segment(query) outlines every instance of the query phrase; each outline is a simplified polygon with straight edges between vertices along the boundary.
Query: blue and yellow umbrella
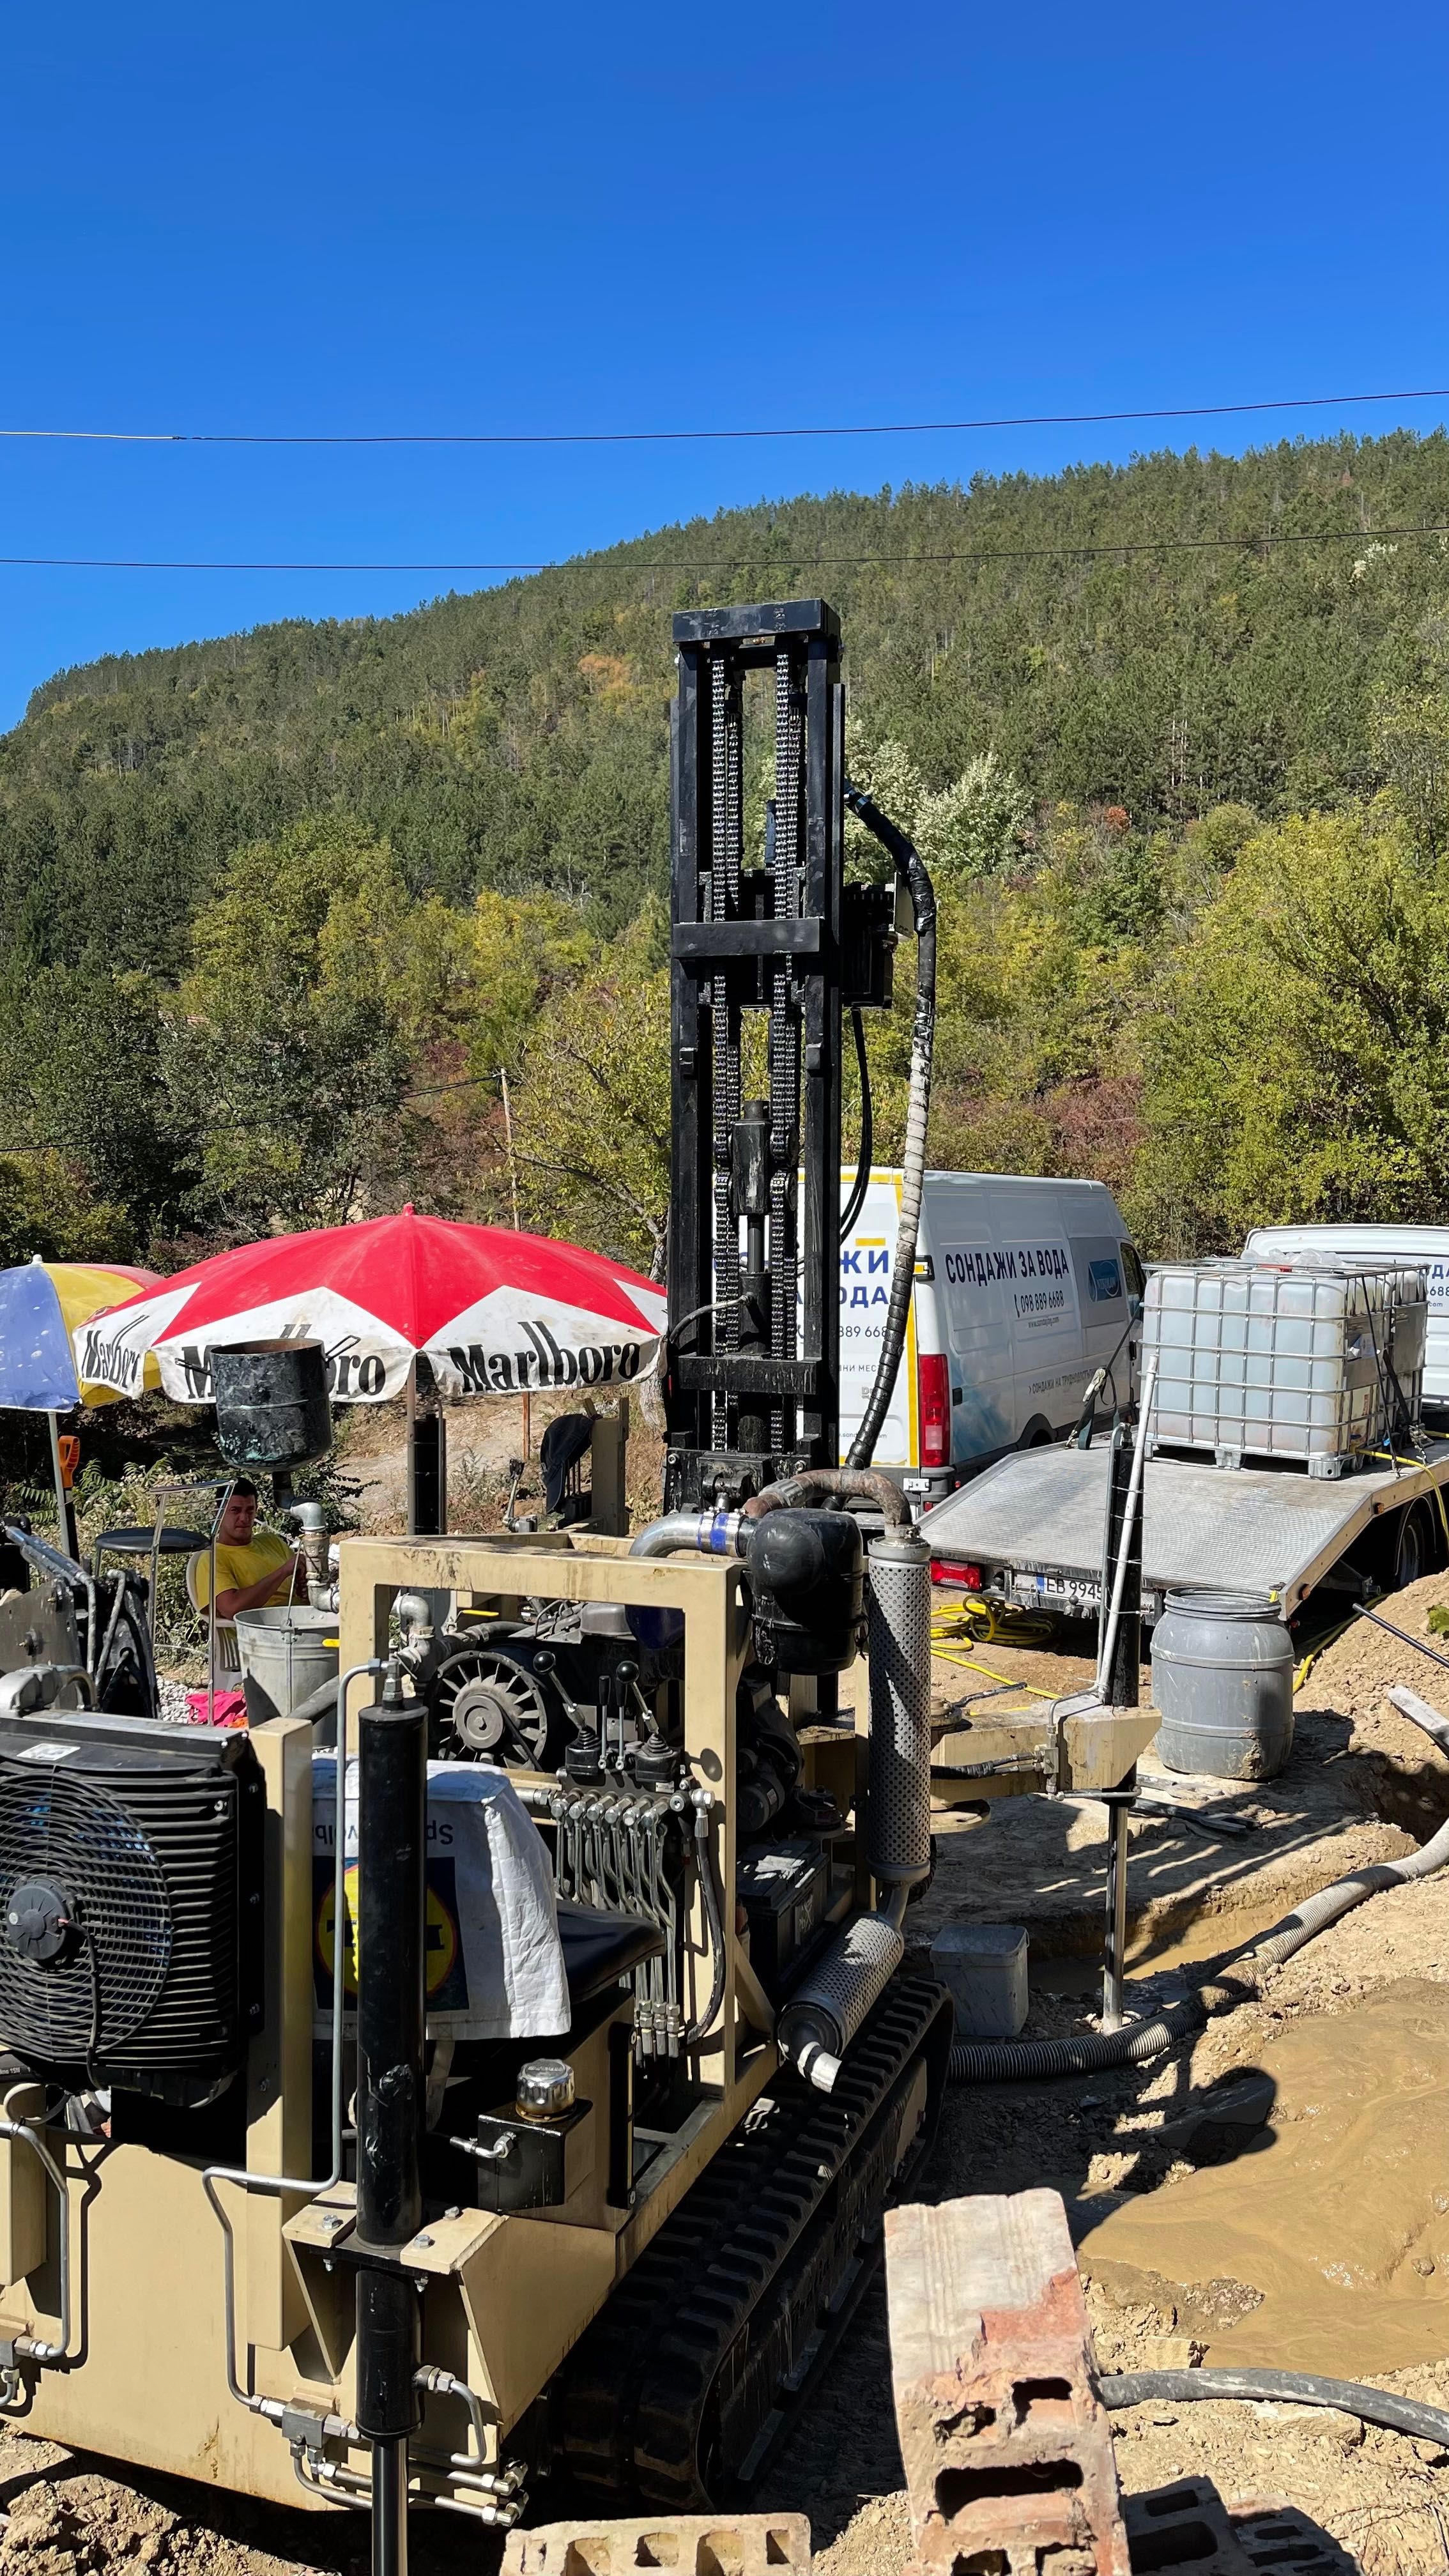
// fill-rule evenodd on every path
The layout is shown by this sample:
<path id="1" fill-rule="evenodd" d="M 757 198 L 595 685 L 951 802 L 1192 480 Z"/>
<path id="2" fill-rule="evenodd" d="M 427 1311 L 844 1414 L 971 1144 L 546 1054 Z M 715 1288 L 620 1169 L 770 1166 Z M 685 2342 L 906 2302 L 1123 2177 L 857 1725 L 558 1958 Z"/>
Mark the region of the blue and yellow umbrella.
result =
<path id="1" fill-rule="evenodd" d="M 38 1257 L 29 1264 L 0 1271 L 0 1407 L 46 1412 L 50 1423 L 52 1461 L 61 1533 L 67 1530 L 67 1493 L 60 1452 L 58 1416 L 80 1403 L 105 1404 L 118 1400 L 115 1389 L 78 1379 L 71 1336 L 101 1312 L 162 1283 L 157 1275 L 137 1266 L 114 1263 L 47 1262 Z M 143 1382 L 147 1388 L 160 1387 L 158 1364 L 148 1355 Z"/>

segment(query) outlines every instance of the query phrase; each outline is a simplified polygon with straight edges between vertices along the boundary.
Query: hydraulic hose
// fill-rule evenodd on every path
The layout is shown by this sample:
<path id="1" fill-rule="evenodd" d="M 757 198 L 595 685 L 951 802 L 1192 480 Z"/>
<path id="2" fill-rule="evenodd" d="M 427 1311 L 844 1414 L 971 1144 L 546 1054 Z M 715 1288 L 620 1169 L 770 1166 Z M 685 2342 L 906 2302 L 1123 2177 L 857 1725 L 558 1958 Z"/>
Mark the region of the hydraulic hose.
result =
<path id="1" fill-rule="evenodd" d="M 887 851 L 907 885 L 914 911 L 917 942 L 917 996 L 913 1027 L 900 1208 L 893 1274 L 875 1382 L 846 1463 L 853 1468 L 868 1468 L 889 1407 L 904 1347 L 913 1291 L 916 1250 L 925 1168 L 935 1022 L 936 904 L 928 872 L 909 838 L 879 810 L 870 796 L 845 783 L 844 802 Z"/>
<path id="2" fill-rule="evenodd" d="M 1060 2040 L 958 2041 L 951 2050 L 948 2073 L 952 2081 L 974 2083 L 1044 2080 L 1146 2061 L 1201 2026 L 1213 2011 L 1246 1998 L 1241 1979 L 1226 1977 L 1205 1983 L 1181 2002 L 1146 2022 Z M 1449 1824 L 1448 1820 L 1424 1846 L 1398 1860 L 1371 1865 L 1349 1874 L 1301 1903 L 1254 1946 L 1242 1964 L 1255 1985 L 1333 1923 L 1377 1893 L 1428 1877 L 1449 1864 Z M 1397 1703 L 1411 1719 L 1414 1711 Z"/>
<path id="3" fill-rule="evenodd" d="M 873 1157 L 873 1111 L 863 1017 L 860 1007 L 852 1007 L 850 1014 L 857 1060 L 861 1096 L 860 1137 L 856 1176 L 849 1199 L 840 1219 L 840 1236 L 843 1243 L 858 1217 L 868 1189 Z"/>
<path id="4" fill-rule="evenodd" d="M 712 1958 L 710 1995 L 701 2016 L 685 2031 L 685 2047 L 695 2047 L 710 2031 L 723 2000 L 726 1946 L 722 1910 L 710 1849 L 710 1820 L 715 1802 L 712 1793 L 696 1789 L 692 1794 L 695 1811 L 694 1833 L 697 1867 L 706 1914 Z"/>
<path id="5" fill-rule="evenodd" d="M 1179 2402 L 1236 2400 L 1297 2403 L 1338 2409 L 1362 2420 L 1449 2448 L 1449 2412 L 1360 2383 L 1278 2369 L 1197 2368 L 1110 2374 L 1097 2381 L 1101 2397 L 1109 2410 L 1118 2411 L 1147 2401 Z"/>

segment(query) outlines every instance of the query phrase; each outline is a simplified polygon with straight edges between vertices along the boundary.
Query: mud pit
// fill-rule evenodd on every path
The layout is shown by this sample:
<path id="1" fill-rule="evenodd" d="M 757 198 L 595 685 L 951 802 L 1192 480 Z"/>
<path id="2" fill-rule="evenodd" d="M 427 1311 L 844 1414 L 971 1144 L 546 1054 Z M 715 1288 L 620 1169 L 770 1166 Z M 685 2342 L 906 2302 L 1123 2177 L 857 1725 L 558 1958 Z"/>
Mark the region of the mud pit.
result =
<path id="1" fill-rule="evenodd" d="M 1267 2117 L 1260 2128 L 1213 2120 L 1209 2109 L 1186 2147 L 1190 2157 L 1213 2157 L 1164 2189 L 1132 2195 L 1082 2238 L 1078 2258 L 1110 2298 L 1169 2299 L 1182 2332 L 1203 2342 L 1203 2358 L 1231 2365 L 1261 2364 L 1343 2377 L 1389 2372 L 1449 2355 L 1449 2176 L 1443 2148 L 1449 2133 L 1449 1987 L 1406 1978 L 1337 2015 L 1305 2018 L 1288 2027 L 1258 2053 L 1264 2085 L 1249 2075 L 1223 2091 L 1253 2118 L 1264 2095 Z"/>
<path id="2" fill-rule="evenodd" d="M 1449 1873 L 1442 1879 L 1376 1896 L 1278 1971 L 1265 1992 L 1150 2064 L 1039 2087 L 953 2088 L 925 2197 L 1053 2184 L 1069 2203 L 1103 2369 L 1183 2367 L 1190 2359 L 1274 2363 L 1375 2380 L 1449 2407 Z M 1326 1651 L 1302 1690 L 1294 1761 L 1280 1782 L 1238 1788 L 1174 1781 L 1184 1804 L 1226 1806 L 1252 1829 L 1224 1843 L 1174 1823 L 1132 1823 L 1130 2011 L 1143 2016 L 1347 1868 L 1407 1850 L 1449 1814 L 1449 1763 L 1383 1701 L 1388 1681 L 1403 1679 L 1449 1708 L 1449 1682 L 1408 1648 L 1360 1627 Z M 1375 2576 L 1427 2576 L 1449 2568 L 1449 2456 L 1330 2411 L 1217 2403 L 1142 2406 L 1115 2417 L 1119 2466 L 1129 2492 L 1205 2473 L 1229 2503 L 1288 2496 Z M 126 2482 L 95 2464 L 14 2435 L 0 2438 L 0 2576 L 109 2576 L 124 2563 L 212 2576 L 271 2576 L 308 2567 L 362 2576 L 368 2533 L 361 2515 L 302 2516 L 157 2481 Z M 941 1817 L 937 1879 L 907 1927 L 918 1960 L 938 1925 L 957 1916 L 1028 1922 L 1032 1933 L 1032 2036 L 1093 2027 L 1106 1841 L 1095 1810 L 1016 1797 L 982 1821 Z M 893 2421 L 884 2292 L 876 2282 L 830 2368 L 802 2409 L 753 2501 L 809 2513 L 821 2576 L 899 2576 L 909 2550 Z M 462 2567 L 491 2576 L 498 2546 L 455 2522 L 417 2516 L 412 2557 L 418 2576 Z M 1085 1655 L 992 1647 L 979 1660 L 1052 1693 L 1081 1685 Z M 1430 1602 L 1449 1599 L 1446 1575 L 1397 1597 L 1390 1615 L 1423 1634 Z M 944 1699 L 995 1683 L 944 1663 L 936 1675 Z"/>

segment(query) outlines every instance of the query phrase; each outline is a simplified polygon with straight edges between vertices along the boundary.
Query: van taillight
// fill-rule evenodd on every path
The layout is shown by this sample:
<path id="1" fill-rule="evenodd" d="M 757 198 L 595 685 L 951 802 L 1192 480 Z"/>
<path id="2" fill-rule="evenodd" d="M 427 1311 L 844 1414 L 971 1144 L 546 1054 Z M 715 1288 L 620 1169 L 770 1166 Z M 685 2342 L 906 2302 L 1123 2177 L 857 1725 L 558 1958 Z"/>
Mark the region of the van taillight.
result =
<path id="1" fill-rule="evenodd" d="M 929 1468 L 949 1465 L 951 1447 L 948 1366 L 946 1354 L 918 1354 L 918 1405 L 921 1466 Z"/>

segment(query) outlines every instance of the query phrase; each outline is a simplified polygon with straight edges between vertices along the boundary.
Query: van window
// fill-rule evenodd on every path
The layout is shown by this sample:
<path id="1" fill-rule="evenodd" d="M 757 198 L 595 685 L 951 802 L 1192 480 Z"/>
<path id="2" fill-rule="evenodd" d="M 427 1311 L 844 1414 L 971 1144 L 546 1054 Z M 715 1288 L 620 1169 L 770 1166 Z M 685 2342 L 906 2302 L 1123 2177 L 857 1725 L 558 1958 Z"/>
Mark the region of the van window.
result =
<path id="1" fill-rule="evenodd" d="M 1145 1293 L 1145 1273 L 1135 1247 L 1129 1243 L 1122 1243 L 1119 1247 L 1123 1272 L 1129 1296 L 1140 1303 Z"/>

